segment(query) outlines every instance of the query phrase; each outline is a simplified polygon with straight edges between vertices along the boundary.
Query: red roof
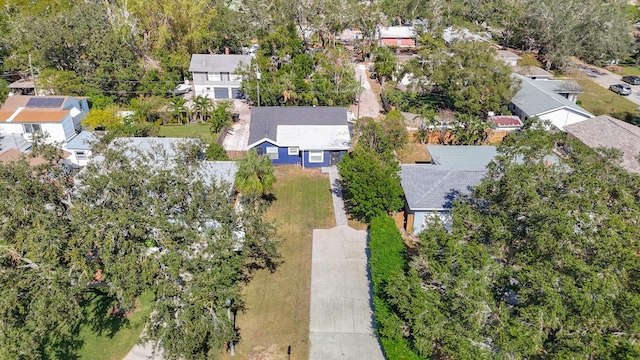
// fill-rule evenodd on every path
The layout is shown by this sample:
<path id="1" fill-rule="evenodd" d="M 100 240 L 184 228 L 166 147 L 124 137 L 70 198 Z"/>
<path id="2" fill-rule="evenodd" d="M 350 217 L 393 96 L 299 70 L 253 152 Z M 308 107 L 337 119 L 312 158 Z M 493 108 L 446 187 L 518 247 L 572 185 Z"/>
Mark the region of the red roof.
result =
<path id="1" fill-rule="evenodd" d="M 518 117 L 514 116 L 494 116 L 496 117 L 492 117 L 492 121 L 497 125 L 500 126 L 522 126 L 522 123 Z"/>

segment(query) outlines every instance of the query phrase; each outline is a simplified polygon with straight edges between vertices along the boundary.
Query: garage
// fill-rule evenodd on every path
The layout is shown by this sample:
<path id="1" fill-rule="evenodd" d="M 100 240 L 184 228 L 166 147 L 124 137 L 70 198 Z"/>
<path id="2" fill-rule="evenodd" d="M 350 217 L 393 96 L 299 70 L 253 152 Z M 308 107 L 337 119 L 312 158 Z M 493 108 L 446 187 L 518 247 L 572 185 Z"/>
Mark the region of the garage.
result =
<path id="1" fill-rule="evenodd" d="M 215 99 L 229 99 L 229 93 L 228 88 L 224 87 L 225 88 L 219 87 L 214 87 L 214 95 Z"/>

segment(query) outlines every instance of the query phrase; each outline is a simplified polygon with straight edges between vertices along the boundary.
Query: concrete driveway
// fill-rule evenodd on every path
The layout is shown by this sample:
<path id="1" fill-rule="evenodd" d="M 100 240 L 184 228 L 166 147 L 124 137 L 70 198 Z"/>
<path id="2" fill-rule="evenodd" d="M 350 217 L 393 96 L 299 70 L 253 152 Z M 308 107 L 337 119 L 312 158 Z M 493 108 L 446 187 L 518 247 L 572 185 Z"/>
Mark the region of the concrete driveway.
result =
<path id="1" fill-rule="evenodd" d="M 366 72 L 366 64 L 360 63 L 354 64 L 356 74 L 356 78 L 360 80 L 363 92 L 360 96 L 359 104 L 352 105 L 349 109 L 357 118 L 359 110 L 359 116 L 363 117 L 367 116 L 377 118 L 380 114 L 380 110 L 381 108 L 378 101 L 378 97 L 373 91 L 369 82 L 370 81 Z"/>
<path id="2" fill-rule="evenodd" d="M 363 230 L 356 230 L 346 226 L 340 226 L 330 229 L 313 229 L 311 292 L 310 315 L 310 360 L 351 359 L 383 360 L 384 358 L 374 331 L 369 279 L 367 267 L 367 232 Z"/>
<path id="3" fill-rule="evenodd" d="M 576 63 L 577 67 L 580 65 L 589 69 L 593 69 L 602 75 L 597 75 L 592 72 L 582 70 L 578 69 L 578 71 L 581 71 L 585 73 L 590 73 L 589 79 L 593 81 L 597 84 L 607 89 L 608 89 L 610 85 L 617 84 L 627 84 L 621 80 L 622 76 L 616 74 L 608 71 L 606 69 L 600 68 L 590 65 Z M 629 85 L 632 89 L 632 94 L 628 96 L 625 96 L 625 98 L 634 103 L 640 105 L 640 85 Z M 612 92 L 611 93 L 612 96 L 623 96 Z"/>
<path id="4" fill-rule="evenodd" d="M 224 149 L 228 151 L 246 151 L 249 137 L 250 119 L 250 112 L 251 114 L 250 106 L 245 102 L 241 100 L 234 100 L 234 107 L 233 112 L 240 114 L 239 121 L 233 124 L 230 128 L 222 144 Z"/>

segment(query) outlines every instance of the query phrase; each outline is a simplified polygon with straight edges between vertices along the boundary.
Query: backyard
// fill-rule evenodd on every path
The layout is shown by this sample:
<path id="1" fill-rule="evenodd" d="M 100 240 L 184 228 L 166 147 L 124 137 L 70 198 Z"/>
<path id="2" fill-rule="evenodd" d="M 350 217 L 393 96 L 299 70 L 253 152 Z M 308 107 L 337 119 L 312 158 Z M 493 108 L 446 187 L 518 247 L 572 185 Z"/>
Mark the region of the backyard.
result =
<path id="1" fill-rule="evenodd" d="M 287 359 L 287 347 L 291 346 L 291 359 L 307 359 L 309 355 L 309 334 L 312 228 L 329 228 L 335 225 L 328 175 L 321 173 L 319 169 L 301 169 L 295 166 L 281 166 L 276 168 L 277 183 L 272 191 L 275 199 L 268 212 L 268 218 L 276 223 L 282 241 L 281 248 L 283 262 L 276 272 L 259 271 L 245 289 L 246 312 L 237 314 L 237 323 L 241 336 L 240 342 L 236 344 L 236 359 Z M 228 353 L 223 356 L 228 359 L 232 359 Z"/>
<path id="2" fill-rule="evenodd" d="M 211 129 L 211 124 L 189 124 L 181 125 L 173 124 L 171 125 L 164 125 L 160 126 L 159 135 L 162 137 L 192 138 L 194 137 L 198 138 L 202 138 L 207 144 L 217 139 L 217 134 L 211 134 L 210 127 Z"/>

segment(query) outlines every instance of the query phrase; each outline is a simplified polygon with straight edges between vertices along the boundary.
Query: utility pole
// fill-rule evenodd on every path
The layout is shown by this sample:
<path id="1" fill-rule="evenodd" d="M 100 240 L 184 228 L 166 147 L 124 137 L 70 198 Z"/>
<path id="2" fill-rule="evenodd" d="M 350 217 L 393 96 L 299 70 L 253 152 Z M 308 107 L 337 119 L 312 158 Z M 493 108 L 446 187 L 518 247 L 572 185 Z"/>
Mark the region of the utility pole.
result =
<path id="1" fill-rule="evenodd" d="M 30 72 L 33 83 L 34 89 L 34 94 L 37 96 L 36 80 L 34 75 L 33 70 L 31 58 L 31 56 L 29 53 L 28 57 Z"/>
<path id="2" fill-rule="evenodd" d="M 360 103 L 362 91 L 360 91 L 358 97 L 357 115 L 357 119 L 361 118 L 360 117 L 359 115 L 360 107 Z M 363 87 L 362 84 L 362 75 L 360 75 L 359 81 L 360 79 L 361 88 Z"/>
<path id="3" fill-rule="evenodd" d="M 260 88 L 259 83 L 260 85 L 261 74 L 259 70 L 256 71 L 257 85 L 257 97 L 258 107 L 260 107 Z"/>

